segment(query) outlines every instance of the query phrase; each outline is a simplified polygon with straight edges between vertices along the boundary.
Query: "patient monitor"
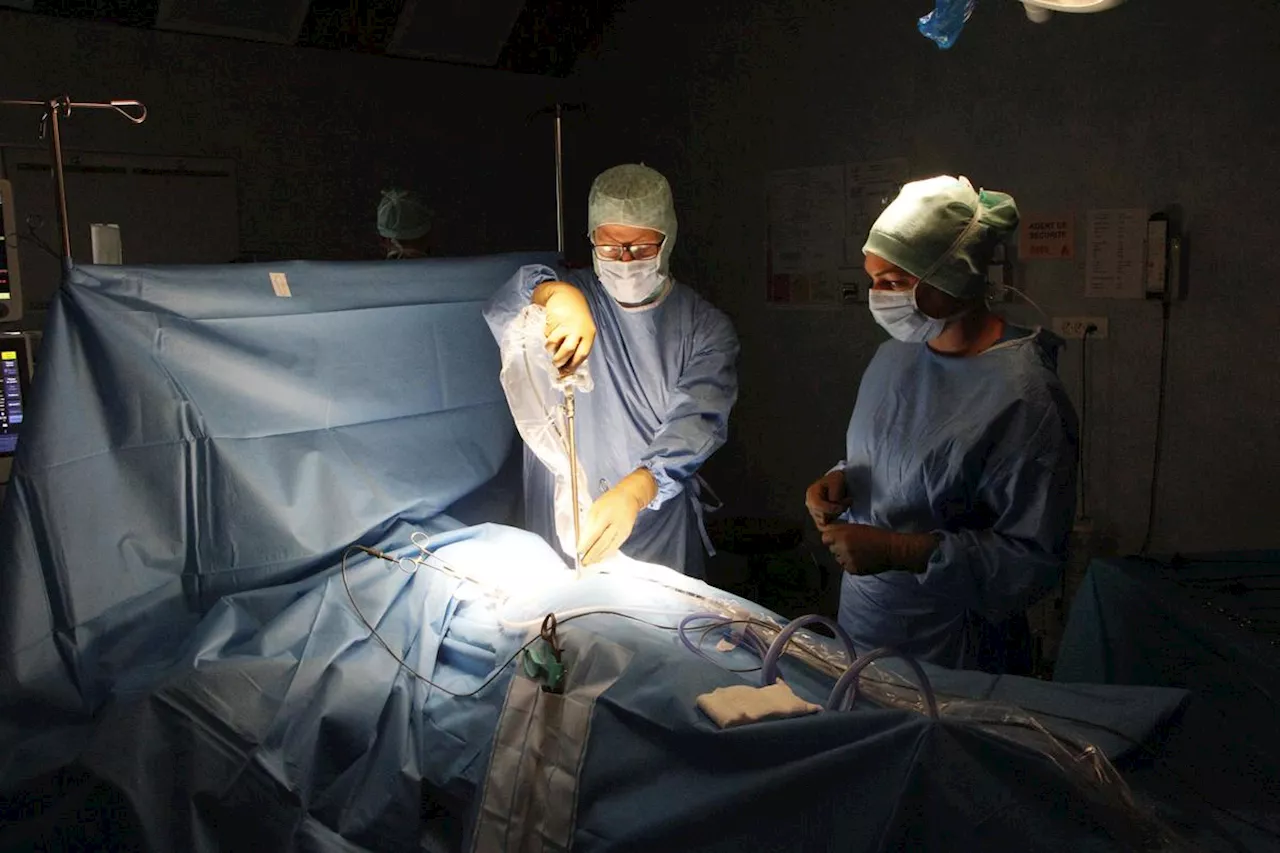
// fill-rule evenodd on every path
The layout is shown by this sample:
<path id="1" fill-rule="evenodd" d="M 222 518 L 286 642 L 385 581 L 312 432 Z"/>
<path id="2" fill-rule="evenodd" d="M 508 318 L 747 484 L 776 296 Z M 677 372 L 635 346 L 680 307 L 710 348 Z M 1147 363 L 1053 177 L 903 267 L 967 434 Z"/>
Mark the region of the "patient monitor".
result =
<path id="1" fill-rule="evenodd" d="M 17 220 L 14 208 L 12 187 L 9 181 L 0 178 L 0 225 L 2 229 L 0 236 L 0 323 L 8 323 L 21 320 L 23 315 L 23 302 L 21 292 L 21 280 L 16 242 L 17 230 Z"/>
<path id="2" fill-rule="evenodd" d="M 8 482 L 13 458 L 16 453 L 19 433 L 26 413 L 30 374 L 30 351 L 27 335 L 20 333 L 2 333 L 0 337 L 0 482 Z"/>

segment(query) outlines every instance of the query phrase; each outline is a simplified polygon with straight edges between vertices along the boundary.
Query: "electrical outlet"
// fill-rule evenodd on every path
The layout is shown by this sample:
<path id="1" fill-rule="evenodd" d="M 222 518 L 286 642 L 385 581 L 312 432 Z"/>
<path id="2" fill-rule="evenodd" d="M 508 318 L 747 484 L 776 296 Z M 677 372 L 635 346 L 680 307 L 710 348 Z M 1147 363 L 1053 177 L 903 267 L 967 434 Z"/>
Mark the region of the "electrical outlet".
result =
<path id="1" fill-rule="evenodd" d="M 1096 326 L 1096 330 L 1088 335 L 1090 339 L 1106 339 L 1108 335 L 1108 322 L 1106 317 L 1088 316 L 1080 317 L 1053 317 L 1052 322 L 1053 331 L 1064 339 L 1084 339 L 1086 331 L 1090 325 Z"/>

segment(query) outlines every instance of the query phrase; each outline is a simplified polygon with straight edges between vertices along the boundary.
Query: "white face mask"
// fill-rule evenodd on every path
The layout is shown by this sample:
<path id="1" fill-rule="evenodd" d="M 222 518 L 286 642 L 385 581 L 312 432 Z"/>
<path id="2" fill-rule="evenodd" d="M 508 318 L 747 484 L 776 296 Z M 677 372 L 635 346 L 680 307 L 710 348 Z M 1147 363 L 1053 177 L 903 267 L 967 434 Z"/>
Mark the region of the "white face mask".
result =
<path id="1" fill-rule="evenodd" d="M 925 343 L 939 336 L 949 322 L 962 316 L 967 311 L 962 311 L 948 318 L 933 318 L 922 312 L 916 303 L 916 287 L 908 291 L 871 290 L 869 294 L 869 308 L 876 322 L 897 340 L 909 343 Z"/>
<path id="2" fill-rule="evenodd" d="M 641 306 L 659 296 L 667 282 L 667 276 L 659 273 L 659 258 L 646 260 L 616 261 L 596 259 L 596 271 L 604 287 L 614 299 L 625 307 Z"/>

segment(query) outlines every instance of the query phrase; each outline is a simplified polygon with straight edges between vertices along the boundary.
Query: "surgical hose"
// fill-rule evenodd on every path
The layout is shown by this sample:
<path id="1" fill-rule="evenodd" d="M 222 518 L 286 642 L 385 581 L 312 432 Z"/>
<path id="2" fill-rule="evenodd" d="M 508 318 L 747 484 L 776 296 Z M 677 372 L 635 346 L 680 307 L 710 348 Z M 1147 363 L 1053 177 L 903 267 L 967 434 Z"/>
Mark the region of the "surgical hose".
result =
<path id="1" fill-rule="evenodd" d="M 796 631 L 807 625 L 817 623 L 829 628 L 842 643 L 850 661 L 857 661 L 857 654 L 852 640 L 844 629 L 835 621 L 816 613 L 799 617 L 784 627 L 771 644 L 763 661 L 761 680 L 762 687 L 772 685 L 777 680 L 778 670 L 778 661 Z"/>
<path id="2" fill-rule="evenodd" d="M 856 697 L 859 676 L 872 662 L 887 657 L 897 657 L 907 663 L 916 677 L 920 693 L 923 697 L 928 715 L 935 720 L 939 718 L 939 711 L 935 695 L 931 684 L 919 663 L 913 658 L 899 653 L 889 648 L 878 648 L 868 653 L 854 662 L 837 681 L 828 699 L 826 710 L 847 710 L 851 708 Z M 844 701 L 848 694 L 848 702 Z"/>
<path id="3" fill-rule="evenodd" d="M 707 612 L 688 614 L 680 622 L 678 628 L 679 637 L 686 648 L 696 655 L 710 661 L 715 662 L 702 648 L 689 637 L 688 632 L 691 623 L 702 621 L 714 623 L 711 627 L 725 627 L 734 624 L 736 620 L 726 619 L 723 615 Z M 768 648 L 760 637 L 747 626 L 743 630 L 740 638 L 733 638 L 736 645 L 752 652 L 762 659 L 766 657 Z"/>

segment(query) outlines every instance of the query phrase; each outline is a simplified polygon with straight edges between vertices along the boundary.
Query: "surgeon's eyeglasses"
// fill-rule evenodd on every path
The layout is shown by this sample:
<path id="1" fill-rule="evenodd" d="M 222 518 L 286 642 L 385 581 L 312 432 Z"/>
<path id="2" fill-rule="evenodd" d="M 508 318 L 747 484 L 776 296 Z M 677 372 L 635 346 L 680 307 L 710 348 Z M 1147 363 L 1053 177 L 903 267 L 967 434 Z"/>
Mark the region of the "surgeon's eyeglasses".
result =
<path id="1" fill-rule="evenodd" d="M 649 260 L 658 256 L 661 250 L 662 242 L 656 243 L 618 244 L 594 244 L 595 255 L 600 259 L 614 261 L 623 259 L 624 253 L 628 255 L 630 259 L 639 260 Z"/>

